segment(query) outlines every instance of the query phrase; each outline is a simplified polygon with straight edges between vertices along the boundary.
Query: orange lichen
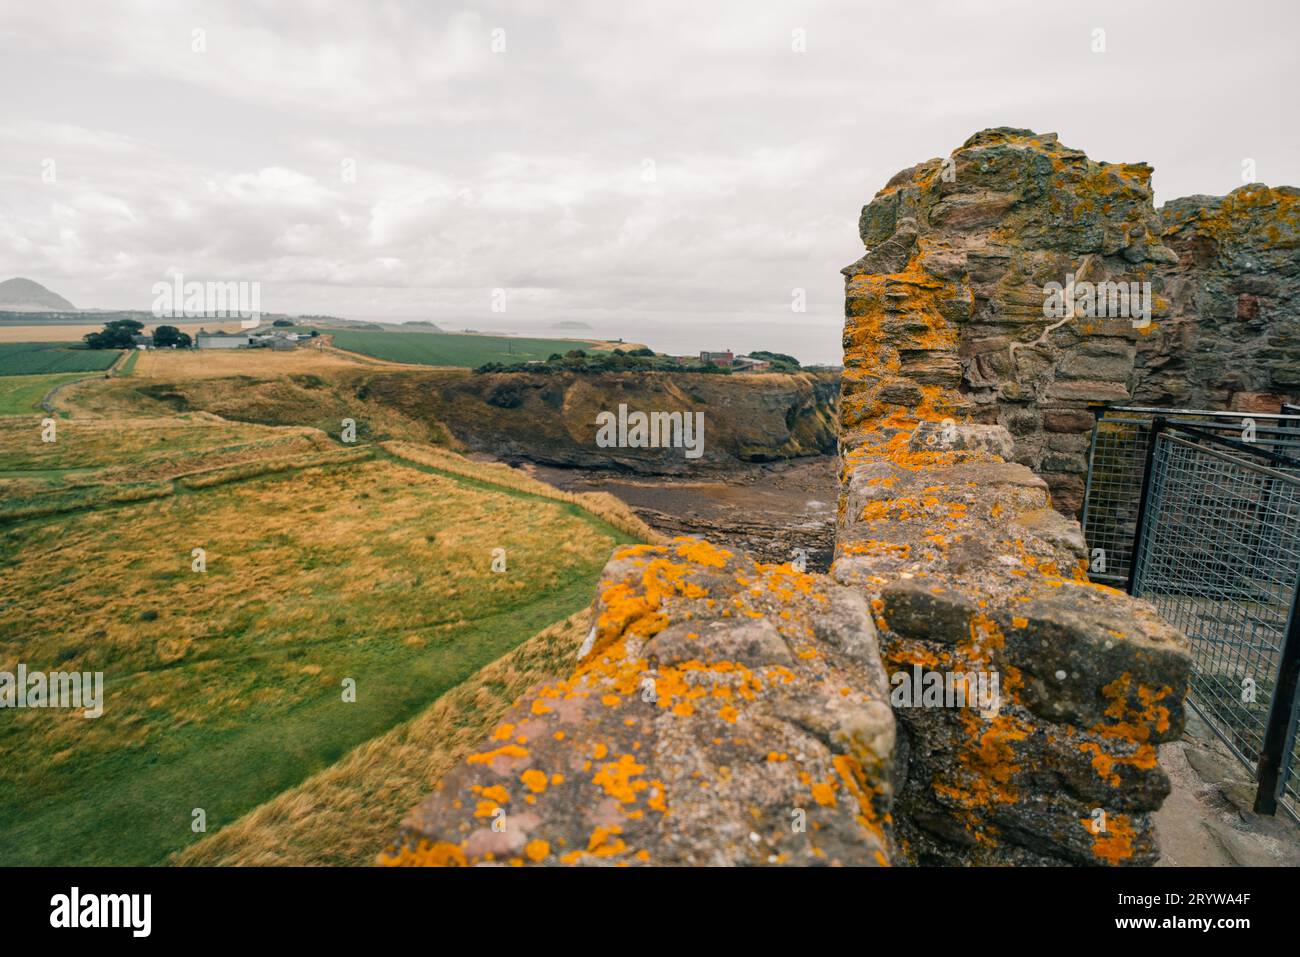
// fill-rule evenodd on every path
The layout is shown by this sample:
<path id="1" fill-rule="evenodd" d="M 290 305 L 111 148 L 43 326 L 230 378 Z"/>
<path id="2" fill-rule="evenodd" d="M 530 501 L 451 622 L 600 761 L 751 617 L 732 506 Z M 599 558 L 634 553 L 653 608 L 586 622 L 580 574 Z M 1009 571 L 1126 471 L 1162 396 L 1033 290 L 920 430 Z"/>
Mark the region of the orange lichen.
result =
<path id="1" fill-rule="evenodd" d="M 646 770 L 646 765 L 636 763 L 635 758 L 630 754 L 622 754 L 617 761 L 604 764 L 592 778 L 592 782 L 603 789 L 605 793 L 623 803 L 629 803 L 635 800 L 638 794 L 650 787 L 648 782 L 634 779 Z"/>
<path id="2" fill-rule="evenodd" d="M 500 785 L 484 786 L 474 785 L 471 790 L 483 798 L 495 801 L 499 803 L 507 803 L 509 800 L 509 794 L 505 787 Z"/>
<path id="3" fill-rule="evenodd" d="M 536 794 L 544 793 L 548 782 L 547 775 L 543 771 L 536 769 L 528 769 L 521 774 L 520 779 L 523 784 L 531 791 Z"/>
<path id="4" fill-rule="evenodd" d="M 811 794 L 814 801 L 819 805 L 832 807 L 836 805 L 835 788 L 837 784 L 832 780 L 827 782 L 817 782 L 811 785 Z"/>
<path id="5" fill-rule="evenodd" d="M 466 759 L 469 764 L 490 764 L 499 757 L 522 758 L 528 756 L 528 750 L 516 744 L 508 744 L 491 751 L 472 754 Z"/>
<path id="6" fill-rule="evenodd" d="M 1086 828 L 1092 837 L 1092 851 L 1095 856 L 1110 865 L 1118 865 L 1131 858 L 1134 852 L 1134 841 L 1136 833 L 1128 817 L 1119 813 L 1110 815 L 1106 819 L 1104 829 L 1098 830 L 1092 818 L 1082 818 L 1079 823 Z"/>
<path id="7" fill-rule="evenodd" d="M 422 840 L 415 847 L 405 845 L 380 855 L 379 863 L 384 866 L 413 866 L 430 867 L 467 866 L 467 860 L 462 846 L 445 841 L 433 842 Z"/>

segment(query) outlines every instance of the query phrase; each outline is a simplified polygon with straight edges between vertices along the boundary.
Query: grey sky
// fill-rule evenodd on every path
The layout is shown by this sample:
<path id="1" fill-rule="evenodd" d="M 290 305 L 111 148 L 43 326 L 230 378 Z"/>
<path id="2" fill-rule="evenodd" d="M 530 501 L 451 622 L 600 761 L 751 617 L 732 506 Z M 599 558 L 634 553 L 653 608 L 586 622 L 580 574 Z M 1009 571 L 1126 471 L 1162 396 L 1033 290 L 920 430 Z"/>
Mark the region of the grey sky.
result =
<path id="1" fill-rule="evenodd" d="M 1190 193 L 1224 193 L 1241 184 L 1243 158 L 1270 184 L 1300 184 L 1300 140 L 1294 100 L 1300 79 L 1294 48 L 1300 3 L 1277 3 L 823 2 L 357 3 L 3 2 L 0 29 L 0 277 L 30 276 L 84 307 L 149 308 L 152 284 L 178 271 L 188 278 L 261 281 L 264 310 L 385 318 L 428 318 L 452 328 L 519 328 L 576 318 L 657 344 L 655 332 L 699 330 L 700 346 L 783 347 L 810 361 L 838 359 L 843 266 L 860 255 L 856 213 L 896 170 L 951 151 L 977 129 L 1005 124 L 1053 132 L 1098 160 L 1151 162 L 1158 202 Z M 504 316 L 489 311 L 494 288 L 508 289 Z M 790 311 L 794 288 L 806 289 L 807 313 Z M 1090 51 L 1095 27 L 1106 32 L 1106 53 Z M 806 53 L 791 49 L 794 30 L 804 30 Z M 205 30 L 206 51 L 193 51 L 193 30 Z M 356 182 L 340 175 L 347 159 L 355 160 Z M 497 29 L 504 31 L 505 52 L 491 50 Z M 52 158 L 55 182 L 41 178 Z"/>

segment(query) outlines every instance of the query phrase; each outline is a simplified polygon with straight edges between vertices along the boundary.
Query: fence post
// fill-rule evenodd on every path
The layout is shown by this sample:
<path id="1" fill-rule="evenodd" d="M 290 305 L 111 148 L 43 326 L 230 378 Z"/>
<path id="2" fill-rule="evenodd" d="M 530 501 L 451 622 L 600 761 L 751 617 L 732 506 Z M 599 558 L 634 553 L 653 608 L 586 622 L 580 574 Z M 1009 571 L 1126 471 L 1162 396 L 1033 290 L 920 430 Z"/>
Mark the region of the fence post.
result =
<path id="1" fill-rule="evenodd" d="M 1091 496 L 1098 431 L 1102 420 L 1100 416 L 1095 419 L 1090 438 L 1087 477 L 1086 477 L 1082 511 L 1080 517 L 1080 525 L 1086 534 L 1088 528 L 1089 506 Z"/>
<path id="2" fill-rule="evenodd" d="M 1282 770 L 1289 765 L 1290 733 L 1294 723 L 1298 684 L 1300 680 L 1300 576 L 1298 576 L 1292 595 L 1292 600 L 1277 678 L 1257 767 L 1258 788 L 1254 805 L 1255 813 L 1275 815 L 1280 790 L 1284 781 Z"/>
<path id="3" fill-rule="evenodd" d="M 1153 465 L 1158 438 L 1163 432 L 1166 426 L 1165 417 L 1155 416 L 1151 422 L 1144 462 L 1142 486 L 1138 506 L 1135 531 L 1131 549 L 1126 590 L 1131 596 L 1134 592 L 1138 565 L 1145 535 L 1145 520 L 1153 478 Z"/>

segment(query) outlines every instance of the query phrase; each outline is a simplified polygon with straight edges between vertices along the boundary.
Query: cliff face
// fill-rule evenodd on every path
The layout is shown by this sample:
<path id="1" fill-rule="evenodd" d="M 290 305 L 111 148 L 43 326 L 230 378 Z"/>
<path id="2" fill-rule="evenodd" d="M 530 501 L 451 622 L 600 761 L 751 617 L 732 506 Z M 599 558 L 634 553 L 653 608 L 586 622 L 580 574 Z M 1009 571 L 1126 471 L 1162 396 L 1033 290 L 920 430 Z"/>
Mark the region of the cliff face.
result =
<path id="1" fill-rule="evenodd" d="M 1277 411 L 1282 402 L 1300 400 L 1300 189 L 1253 184 L 1238 188 L 1226 197 L 1193 196 L 1172 201 L 1160 209 L 1163 242 L 1177 253 L 1179 262 L 1162 269 L 1171 304 L 1170 315 L 1138 346 L 1136 400 L 1151 405 L 1250 411 Z"/>
<path id="2" fill-rule="evenodd" d="M 414 417 L 438 419 L 469 449 L 551 465 L 619 469 L 650 474 L 689 474 L 704 468 L 728 468 L 744 462 L 763 462 L 833 452 L 836 446 L 837 378 L 826 374 L 699 375 L 666 373 L 577 375 L 561 374 L 429 372 L 376 377 L 369 383 L 367 395 Z M 597 416 L 605 412 L 618 416 L 620 404 L 632 412 L 703 413 L 702 456 L 688 460 L 681 448 L 603 447 L 597 443 Z"/>

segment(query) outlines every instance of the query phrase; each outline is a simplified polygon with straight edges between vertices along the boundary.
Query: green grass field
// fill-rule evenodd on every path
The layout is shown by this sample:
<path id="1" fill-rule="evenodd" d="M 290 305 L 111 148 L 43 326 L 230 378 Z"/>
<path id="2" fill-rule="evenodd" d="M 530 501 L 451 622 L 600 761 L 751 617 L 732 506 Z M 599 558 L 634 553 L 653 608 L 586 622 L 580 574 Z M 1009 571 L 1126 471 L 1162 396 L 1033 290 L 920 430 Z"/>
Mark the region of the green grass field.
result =
<path id="1" fill-rule="evenodd" d="M 59 373 L 105 371 L 119 358 L 120 350 L 92 350 L 78 347 L 74 344 L 54 342 L 19 342 L 15 343 L 0 343 L 0 376 L 20 376 Z"/>
<path id="2" fill-rule="evenodd" d="M 103 671 L 105 713 L 92 721 L 64 709 L 0 711 L 0 865 L 73 864 L 156 865 L 205 835 L 191 831 L 194 808 L 204 809 L 208 835 L 399 724 L 541 629 L 586 606 L 609 551 L 632 538 L 574 504 L 424 467 L 382 452 L 374 456 L 207 484 L 179 483 L 163 497 L 0 524 L 0 669 Z M 80 432 L 75 420 L 64 428 L 65 449 L 6 463 L 29 477 L 0 477 L 0 496 L 25 489 L 34 495 L 61 470 L 64 482 L 91 482 L 99 469 L 165 477 L 186 472 L 186 462 L 246 465 L 302 445 L 301 432 L 215 423 L 120 421 Z M 207 571 L 191 571 L 191 549 L 207 549 Z M 505 574 L 490 570 L 495 548 L 509 556 Z M 355 680 L 356 702 L 343 701 L 343 679 Z"/>
<path id="3" fill-rule="evenodd" d="M 85 373 L 61 373 L 38 375 L 12 375 L 0 376 L 0 416 L 27 415 L 41 411 L 40 400 L 53 388 L 65 382 L 74 381 L 85 377 Z"/>
<path id="4" fill-rule="evenodd" d="M 519 362 L 531 360 L 544 360 L 552 354 L 576 349 L 591 350 L 591 344 L 572 340 L 523 338 L 428 332 L 399 332 L 337 329 L 332 331 L 334 345 L 338 348 L 390 361 L 437 366 L 475 367 L 490 362 Z"/>

